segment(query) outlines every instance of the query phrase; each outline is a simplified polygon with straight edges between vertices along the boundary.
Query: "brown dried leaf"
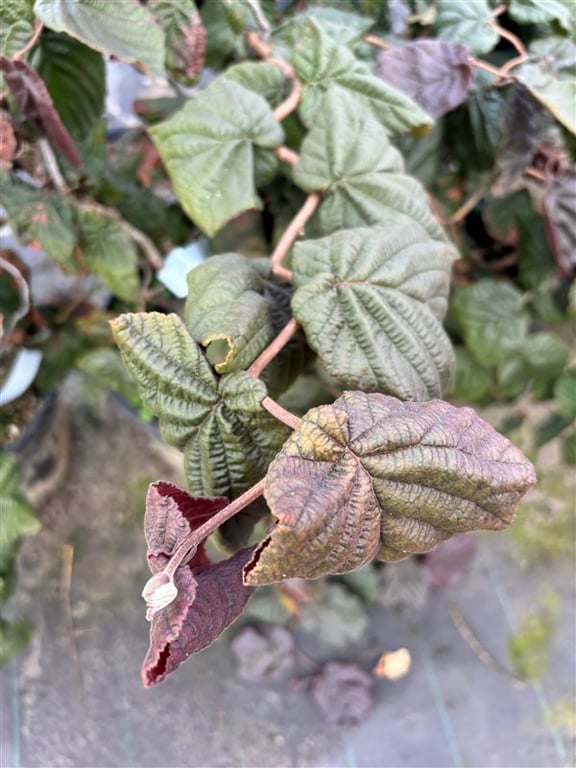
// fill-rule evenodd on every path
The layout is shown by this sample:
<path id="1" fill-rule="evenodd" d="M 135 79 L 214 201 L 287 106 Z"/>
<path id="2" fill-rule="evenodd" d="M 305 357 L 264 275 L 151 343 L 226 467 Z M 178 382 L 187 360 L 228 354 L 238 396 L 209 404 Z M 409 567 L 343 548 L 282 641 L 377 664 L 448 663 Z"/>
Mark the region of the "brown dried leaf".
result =
<path id="1" fill-rule="evenodd" d="M 454 534 L 479 529 L 503 529 L 510 523 L 519 500 L 536 479 L 532 465 L 520 451 L 469 408 L 458 408 L 439 400 L 424 402 L 403 402 L 390 396 L 346 391 L 334 404 L 311 409 L 271 464 L 266 479 L 265 497 L 277 521 L 270 534 L 259 546 L 254 557 L 245 570 L 245 583 L 256 586 L 296 576 L 310 578 L 355 570 L 375 557 L 389 562 L 429 550 Z"/>
<path id="2" fill-rule="evenodd" d="M 310 686 L 312 695 L 328 722 L 337 725 L 354 725 L 359 723 L 368 715 L 373 705 L 373 691 L 374 683 L 371 677 L 362 669 L 358 665 L 350 663 L 331 662 L 326 664 L 320 674 L 313 678 Z"/>
<path id="3" fill-rule="evenodd" d="M 26 118 L 37 121 L 52 144 L 73 166 L 79 167 L 83 164 L 72 138 L 60 119 L 46 86 L 36 71 L 25 62 L 20 60 L 12 60 L 0 55 L 0 70 L 4 73 L 5 81 L 11 92 L 19 108 Z"/>

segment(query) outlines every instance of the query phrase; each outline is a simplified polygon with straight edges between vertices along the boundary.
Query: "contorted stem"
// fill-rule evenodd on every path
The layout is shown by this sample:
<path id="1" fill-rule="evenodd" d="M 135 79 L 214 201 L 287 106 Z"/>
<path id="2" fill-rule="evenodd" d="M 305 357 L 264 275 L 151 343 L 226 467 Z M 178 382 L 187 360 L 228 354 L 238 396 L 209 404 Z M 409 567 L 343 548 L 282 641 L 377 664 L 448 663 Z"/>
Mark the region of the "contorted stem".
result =
<path id="1" fill-rule="evenodd" d="M 296 429 L 300 426 L 301 419 L 284 408 L 271 398 L 266 396 L 261 403 L 262 407 L 277 419 L 292 429 Z"/>
<path id="2" fill-rule="evenodd" d="M 174 576 L 177 569 L 198 546 L 203 541 L 222 524 L 263 494 L 265 479 L 262 479 L 217 513 L 201 526 L 186 535 L 172 554 L 168 563 L 164 569 L 152 577 L 146 584 L 142 593 L 148 607 L 147 617 L 150 621 L 153 614 L 170 604 L 176 598 L 178 591 L 174 583 Z"/>
<path id="3" fill-rule="evenodd" d="M 271 361 L 290 340 L 294 336 L 298 329 L 298 322 L 292 317 L 282 330 L 254 361 L 248 370 L 249 374 L 254 377 L 258 377 L 264 369 Z"/>
<path id="4" fill-rule="evenodd" d="M 280 146 L 275 149 L 274 152 L 277 158 L 282 161 L 290 165 L 296 165 L 299 161 L 300 157 L 297 153 L 285 146 Z"/>
<path id="5" fill-rule="evenodd" d="M 281 263 L 293 244 L 297 237 L 301 234 L 304 227 L 315 211 L 320 201 L 320 194 L 317 192 L 309 194 L 304 204 L 300 210 L 292 220 L 284 232 L 271 256 L 271 269 L 272 273 L 281 278 L 291 282 L 292 278 L 292 273 L 281 265 Z"/>

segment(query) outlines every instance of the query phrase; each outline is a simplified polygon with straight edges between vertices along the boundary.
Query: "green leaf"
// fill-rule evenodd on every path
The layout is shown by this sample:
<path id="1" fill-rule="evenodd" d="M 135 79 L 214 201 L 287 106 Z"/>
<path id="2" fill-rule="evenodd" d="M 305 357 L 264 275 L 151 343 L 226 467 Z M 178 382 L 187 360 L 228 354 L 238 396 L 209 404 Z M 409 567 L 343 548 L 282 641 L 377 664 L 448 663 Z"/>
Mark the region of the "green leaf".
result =
<path id="1" fill-rule="evenodd" d="M 0 505 L 1 513 L 0 536 L 0 573 L 5 573 L 11 559 L 22 536 L 36 533 L 40 528 L 40 524 L 32 508 L 20 490 L 20 473 L 15 455 L 4 451 L 0 456 Z"/>
<path id="2" fill-rule="evenodd" d="M 49 28 L 57 32 L 64 32 L 90 47 L 106 55 L 113 55 L 122 60 L 143 66 L 151 75 L 164 77 L 165 41 L 163 31 L 151 12 L 135 0 L 125 0 L 111 3 L 107 0 L 36 0 L 34 7 L 35 16 Z"/>
<path id="3" fill-rule="evenodd" d="M 294 50 L 292 62 L 297 75 L 304 87 L 298 113 L 305 125 L 310 128 L 316 124 L 317 113 L 325 93 L 334 86 L 340 87 L 347 95 L 355 100 L 356 108 L 368 111 L 392 134 L 404 133 L 412 129 L 433 125 L 433 120 L 414 101 L 372 74 L 367 66 L 358 61 L 348 48 L 337 44 L 314 19 L 307 19 L 303 25 L 299 39 Z"/>
<path id="4" fill-rule="evenodd" d="M 576 419 L 576 369 L 572 368 L 563 373 L 555 385 L 554 394 L 557 407 L 562 416 L 570 420 Z"/>
<path id="5" fill-rule="evenodd" d="M 212 236 L 229 220 L 241 212 L 262 205 L 254 185 L 254 147 L 272 149 L 283 142 L 283 130 L 274 119 L 270 108 L 262 97 L 233 81 L 220 79 L 191 99 L 185 107 L 168 120 L 153 127 L 149 131 L 167 168 L 177 195 L 185 211 L 206 234 Z"/>
<path id="6" fill-rule="evenodd" d="M 405 399 L 426 399 L 439 396 L 450 385 L 453 365 L 452 348 L 440 322 L 445 313 L 449 286 L 451 258 L 448 246 L 430 239 L 416 223 L 393 227 L 346 230 L 318 240 L 300 242 L 295 246 L 293 262 L 294 283 L 297 289 L 292 301 L 294 315 L 304 329 L 310 345 L 318 354 L 330 373 L 342 387 L 373 392 L 387 392 Z"/>
<path id="7" fill-rule="evenodd" d="M 78 220 L 80 229 L 78 243 L 80 255 L 90 272 L 98 276 L 116 295 L 129 301 L 135 299 L 139 289 L 139 280 L 137 267 L 138 255 L 136 248 L 116 214 L 112 211 L 108 212 L 100 207 L 93 207 L 88 203 L 77 207 Z"/>
<path id="8" fill-rule="evenodd" d="M 549 647 L 555 632 L 560 606 L 560 595 L 556 592 L 550 591 L 540 597 L 536 604 L 537 610 L 523 620 L 519 630 L 509 638 L 509 651 L 512 663 L 518 676 L 522 679 L 530 679 L 542 676 L 547 668 L 549 655 L 552 651 Z"/>
<path id="9" fill-rule="evenodd" d="M 530 58 L 516 73 L 520 82 L 524 84 L 538 101 L 571 133 L 576 134 L 576 111 L 574 107 L 576 100 L 576 43 L 566 38 L 553 37 L 535 41 L 530 47 Z"/>
<path id="10" fill-rule="evenodd" d="M 494 19 L 489 6 L 486 0 L 468 0 L 464 3 L 459 0 L 438 0 L 438 13 L 436 22 L 437 34 L 440 39 L 454 40 L 467 44 L 474 54 L 485 54 L 491 51 L 496 45 L 499 39 L 498 32 L 490 25 Z"/>
<path id="11" fill-rule="evenodd" d="M 33 0 L 4 0 L 0 5 L 0 54 L 10 58 L 25 45 L 32 37 L 34 26 Z"/>
<path id="12" fill-rule="evenodd" d="M 68 271 L 77 272 L 80 267 L 73 254 L 76 242 L 75 229 L 75 211 L 69 200 L 61 195 L 37 190 L 18 181 L 5 178 L 2 182 L 2 204 L 6 209 L 10 223 L 15 233 L 24 245 L 39 245 L 53 259 Z"/>
<path id="13" fill-rule="evenodd" d="M 188 273 L 188 294 L 185 311 L 186 324 L 193 338 L 205 347 L 207 358 L 219 374 L 246 369 L 279 333 L 291 317 L 290 306 L 291 291 L 286 286 L 275 283 L 269 276 L 270 260 L 249 258 L 231 253 L 212 257 Z M 262 376 L 271 394 L 275 395 L 284 390 L 303 369 L 310 359 L 304 348 L 303 339 L 296 337 L 284 347 L 265 369 Z"/>
<path id="14" fill-rule="evenodd" d="M 397 560 L 417 552 L 425 552 L 453 534 L 480 529 L 500 530 L 510 524 L 517 504 L 536 479 L 534 469 L 518 449 L 470 410 L 436 400 L 426 403 L 405 403 L 385 395 L 346 392 L 333 403 L 309 411 L 271 464 L 266 478 L 265 498 L 277 521 L 244 570 L 244 583 L 254 586 L 296 576 L 310 578 L 355 570 L 376 557 L 383 560 Z"/>
<path id="15" fill-rule="evenodd" d="M 488 371 L 481 367 L 465 348 L 458 346 L 455 350 L 455 382 L 452 396 L 454 400 L 472 402 L 483 402 L 491 392 L 492 386 L 492 380 Z"/>
<path id="16" fill-rule="evenodd" d="M 266 100 L 272 107 L 276 107 L 284 98 L 286 81 L 281 71 L 277 66 L 263 62 L 242 62 L 242 63 L 228 67 L 222 75 L 220 79 L 234 81 L 244 88 L 257 94 Z"/>
<path id="17" fill-rule="evenodd" d="M 0 618 L 0 667 L 8 661 L 15 655 L 19 653 L 24 649 L 31 639 L 33 630 L 29 622 L 23 619 L 12 622 L 8 622 Z"/>
<path id="18" fill-rule="evenodd" d="M 468 349 L 481 366 L 490 367 L 506 360 L 521 349 L 525 341 L 528 325 L 528 318 L 523 305 L 523 297 L 521 292 L 509 283 L 490 279 L 483 279 L 474 284 L 460 288 L 456 293 L 453 300 L 453 310 Z"/>
<path id="19" fill-rule="evenodd" d="M 57 111 L 65 126 L 76 139 L 85 139 L 98 121 L 104 110 L 105 88 L 105 68 L 102 55 L 67 35 L 44 30 L 35 54 L 34 63 L 39 74 L 44 81 Z"/>
<path id="20" fill-rule="evenodd" d="M 566 344 L 556 335 L 546 332 L 540 332 L 529 336 L 523 348 L 523 354 L 531 376 L 541 380 L 548 380 L 555 379 L 562 373 L 568 357 L 569 350 Z"/>
<path id="21" fill-rule="evenodd" d="M 184 450 L 186 476 L 192 492 L 203 495 L 236 496 L 263 476 L 270 461 L 287 436 L 288 430 L 260 407 L 266 393 L 266 386 L 242 371 L 218 377 L 178 316 L 155 313 L 123 314 L 112 322 L 112 330 L 127 369 L 137 381 L 143 402 L 159 420 L 162 437 L 170 444 Z"/>
<path id="22" fill-rule="evenodd" d="M 302 143 L 300 160 L 294 169 L 294 182 L 307 192 L 322 191 L 324 195 L 316 219 L 322 234 L 329 234 L 337 230 L 369 225 L 382 226 L 416 222 L 434 238 L 443 241 L 447 240 L 443 231 L 430 210 L 425 192 L 418 182 L 404 174 L 402 157 L 396 148 L 392 146 L 386 133 L 378 121 L 360 107 L 354 97 L 338 87 L 328 89 L 314 122 L 314 126 Z"/>
<path id="23" fill-rule="evenodd" d="M 158 20 L 164 32 L 166 39 L 166 69 L 170 76 L 179 82 L 190 84 L 196 80 L 203 68 L 206 48 L 206 33 L 196 6 L 193 0 L 152 0 L 148 2 L 148 7 Z"/>
<path id="24" fill-rule="evenodd" d="M 368 616 L 365 608 L 360 599 L 340 584 L 328 583 L 325 587 L 324 592 L 319 601 L 304 604 L 300 610 L 299 619 L 299 629 L 312 636 L 325 645 L 333 649 L 342 650 L 361 639 L 368 627 Z"/>
<path id="25" fill-rule="evenodd" d="M 574 6 L 571 0 L 546 0 L 546 3 L 541 0 L 511 0 L 508 10 L 509 15 L 517 22 L 529 24 L 538 24 L 556 21 L 560 25 L 562 29 L 569 33 L 573 33 L 575 20 L 574 13 Z"/>

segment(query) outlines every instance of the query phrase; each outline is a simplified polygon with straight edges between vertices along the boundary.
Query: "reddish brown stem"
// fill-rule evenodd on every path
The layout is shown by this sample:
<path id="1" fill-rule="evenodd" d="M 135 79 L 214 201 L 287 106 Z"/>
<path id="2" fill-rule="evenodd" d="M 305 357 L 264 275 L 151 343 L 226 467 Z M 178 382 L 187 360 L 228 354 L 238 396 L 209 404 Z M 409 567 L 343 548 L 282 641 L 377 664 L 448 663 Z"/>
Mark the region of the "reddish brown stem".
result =
<path id="1" fill-rule="evenodd" d="M 449 224 L 454 224 L 465 218 L 474 208 L 486 193 L 486 185 L 481 185 L 470 197 L 467 201 L 458 208 L 452 215 L 448 217 L 447 222 Z"/>
<path id="2" fill-rule="evenodd" d="M 502 73 L 500 69 L 484 62 L 473 57 L 469 57 L 468 62 L 470 65 L 488 72 L 492 74 L 499 79 L 502 77 Z"/>
<path id="3" fill-rule="evenodd" d="M 295 165 L 299 162 L 300 156 L 295 152 L 287 147 L 283 145 L 274 150 L 276 157 L 281 161 L 286 163 L 290 165 Z"/>
<path id="4" fill-rule="evenodd" d="M 285 409 L 268 396 L 263 399 L 261 406 L 277 419 L 292 429 L 296 429 L 300 426 L 301 419 Z"/>
<path id="5" fill-rule="evenodd" d="M 511 32 L 502 27 L 493 20 L 490 25 L 502 38 L 506 39 L 514 46 L 521 57 L 528 58 L 528 51 L 518 37 Z"/>
<path id="6" fill-rule="evenodd" d="M 365 42 L 375 47 L 385 50 L 389 50 L 395 47 L 391 44 L 382 40 L 374 35 L 366 35 L 364 38 Z"/>
<path id="7" fill-rule="evenodd" d="M 292 220 L 284 232 L 271 257 L 271 269 L 273 273 L 279 277 L 286 278 L 288 271 L 281 267 L 282 261 L 290 249 L 296 239 L 302 232 L 305 225 L 315 211 L 320 201 L 320 193 L 311 193 L 300 210 Z"/>
<path id="8" fill-rule="evenodd" d="M 296 109 L 300 101 L 302 93 L 302 83 L 294 77 L 292 80 L 292 89 L 288 97 L 276 107 L 273 113 L 274 118 L 279 122 L 280 122 Z"/>
<path id="9" fill-rule="evenodd" d="M 190 551 L 195 548 L 222 524 L 263 494 L 265 479 L 262 479 L 217 513 L 196 530 L 190 532 L 181 542 L 172 555 L 168 564 L 162 573 L 172 579 L 177 569 Z"/>
<path id="10" fill-rule="evenodd" d="M 37 21 L 34 29 L 33 34 L 29 41 L 19 50 L 12 56 L 12 60 L 19 60 L 23 58 L 34 46 L 37 42 L 41 34 L 43 27 L 44 26 L 42 22 Z"/>
<path id="11" fill-rule="evenodd" d="M 258 377 L 264 369 L 271 361 L 290 340 L 294 336 L 298 329 L 298 322 L 292 317 L 278 335 L 262 352 L 252 364 L 248 370 L 248 372 L 251 376 Z"/>

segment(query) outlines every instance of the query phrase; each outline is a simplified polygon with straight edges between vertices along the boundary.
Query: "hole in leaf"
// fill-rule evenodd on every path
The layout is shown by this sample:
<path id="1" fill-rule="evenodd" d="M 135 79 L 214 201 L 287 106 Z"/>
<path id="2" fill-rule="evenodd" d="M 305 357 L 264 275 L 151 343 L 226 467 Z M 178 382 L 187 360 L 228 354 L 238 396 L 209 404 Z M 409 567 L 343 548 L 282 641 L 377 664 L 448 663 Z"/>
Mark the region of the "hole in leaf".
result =
<path id="1" fill-rule="evenodd" d="M 233 348 L 227 339 L 223 338 L 216 338 L 209 343 L 206 349 L 206 355 L 209 361 L 216 370 L 220 370 L 221 367 L 229 363 L 234 351 Z"/>
<path id="2" fill-rule="evenodd" d="M 154 667 L 145 670 L 145 686 L 148 687 L 153 685 L 160 681 L 165 676 L 167 664 L 170 653 L 170 646 L 168 642 L 158 656 L 158 661 Z"/>

